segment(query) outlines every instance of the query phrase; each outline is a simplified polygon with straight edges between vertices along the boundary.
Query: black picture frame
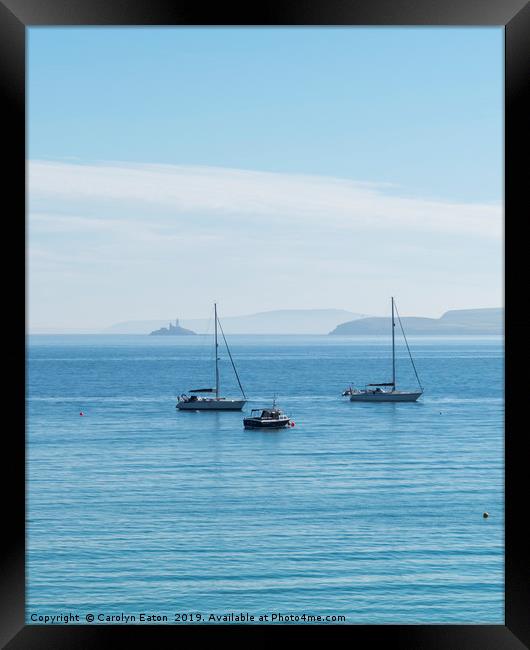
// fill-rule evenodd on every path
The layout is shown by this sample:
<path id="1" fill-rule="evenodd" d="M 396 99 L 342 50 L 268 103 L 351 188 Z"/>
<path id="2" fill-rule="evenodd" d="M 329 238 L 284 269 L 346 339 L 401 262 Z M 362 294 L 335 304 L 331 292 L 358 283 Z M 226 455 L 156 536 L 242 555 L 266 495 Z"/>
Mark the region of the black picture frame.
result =
<path id="1" fill-rule="evenodd" d="M 9 222 L 3 235 L 8 249 L 18 252 L 4 277 L 4 303 L 18 314 L 4 357 L 11 363 L 7 396 L 12 425 L 3 430 L 3 504 L 13 506 L 3 534 L 6 547 L 0 561 L 0 643 L 11 650 L 22 648 L 88 648 L 115 647 L 119 641 L 164 646 L 181 638 L 184 632 L 214 631 L 219 642 L 232 626 L 107 626 L 89 625 L 25 626 L 24 615 L 25 569 L 25 374 L 25 342 L 22 338 L 21 316 L 25 309 L 24 283 L 13 281 L 25 277 L 25 262 L 20 250 L 25 239 L 25 28 L 40 25 L 422 25 L 505 26 L 505 370 L 506 402 L 505 439 L 505 625 L 386 625 L 310 626 L 311 638 L 340 632 L 350 642 L 408 649 L 495 650 L 530 646 L 530 587 L 528 550 L 530 543 L 524 531 L 528 518 L 524 502 L 530 493 L 527 467 L 524 381 L 525 347 L 530 331 L 525 262 L 527 244 L 518 227 L 525 218 L 528 145 L 528 93 L 530 50 L 530 5 L 523 0 L 459 0 L 458 4 L 440 0 L 353 0 L 349 2 L 333 0 L 296 1 L 241 7 L 220 3 L 210 6 L 197 3 L 159 0 L 0 0 L 0 86 L 3 98 L 0 104 L 3 118 L 4 202 L 12 207 L 3 213 Z M 264 638 L 285 625 L 260 628 Z M 254 626 L 238 626 L 240 634 Z M 296 628 L 298 640 L 304 629 Z"/>

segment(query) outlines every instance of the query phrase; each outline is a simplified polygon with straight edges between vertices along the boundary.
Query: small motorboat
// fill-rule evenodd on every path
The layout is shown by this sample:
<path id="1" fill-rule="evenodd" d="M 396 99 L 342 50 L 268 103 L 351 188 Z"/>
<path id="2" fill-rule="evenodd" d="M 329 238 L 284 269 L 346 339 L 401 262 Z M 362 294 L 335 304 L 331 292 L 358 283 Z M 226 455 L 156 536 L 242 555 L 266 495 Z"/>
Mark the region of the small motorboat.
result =
<path id="1" fill-rule="evenodd" d="M 251 409 L 251 416 L 243 419 L 244 428 L 249 429 L 259 428 L 276 429 L 290 426 L 294 426 L 294 422 L 278 408 L 276 406 L 274 400 L 272 408 L 266 409 Z"/>

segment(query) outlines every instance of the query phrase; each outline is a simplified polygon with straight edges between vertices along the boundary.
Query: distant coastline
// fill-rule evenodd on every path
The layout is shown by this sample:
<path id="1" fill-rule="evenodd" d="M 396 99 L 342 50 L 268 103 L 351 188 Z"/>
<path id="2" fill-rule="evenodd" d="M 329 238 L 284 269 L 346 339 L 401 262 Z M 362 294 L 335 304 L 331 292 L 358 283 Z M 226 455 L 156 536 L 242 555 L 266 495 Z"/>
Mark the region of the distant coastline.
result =
<path id="1" fill-rule="evenodd" d="M 419 317 L 402 317 L 401 320 L 408 335 L 492 335 L 503 334 L 504 308 L 483 308 L 485 309 L 452 310 L 445 313 L 438 319 Z M 343 323 L 339 325 L 328 334 L 333 335 L 380 335 L 391 334 L 391 319 L 387 317 L 369 317 Z M 395 328 L 399 328 L 398 321 Z"/>
<path id="2" fill-rule="evenodd" d="M 227 334 L 262 334 L 266 335 L 283 334 L 305 335 L 320 334 L 326 335 L 335 327 L 341 323 L 368 315 L 337 309 L 282 309 L 237 316 L 226 316 L 222 313 L 223 330 Z M 127 321 L 115 324 L 105 329 L 103 333 L 129 334 L 147 334 L 156 329 L 166 326 L 168 320 L 147 321 Z M 213 332 L 213 322 L 211 318 L 181 318 L 178 324 L 193 331 L 197 334 L 204 334 Z"/>
<path id="3" fill-rule="evenodd" d="M 294 336 L 317 335 L 357 335 L 388 336 L 390 332 L 390 318 L 368 316 L 342 310 L 277 310 L 245 316 L 225 317 L 223 323 L 225 333 L 232 335 L 289 335 Z M 457 336 L 500 335 L 504 334 L 504 308 L 483 308 L 479 309 L 453 310 L 448 311 L 439 318 L 407 316 L 401 318 L 407 335 Z M 129 321 L 118 323 L 104 329 L 65 328 L 45 326 L 41 328 L 37 327 L 29 329 L 28 335 L 117 335 L 190 336 L 211 333 L 211 323 L 206 319 L 178 319 L 175 324 L 166 320 Z M 196 327 L 189 326 L 196 323 Z"/>

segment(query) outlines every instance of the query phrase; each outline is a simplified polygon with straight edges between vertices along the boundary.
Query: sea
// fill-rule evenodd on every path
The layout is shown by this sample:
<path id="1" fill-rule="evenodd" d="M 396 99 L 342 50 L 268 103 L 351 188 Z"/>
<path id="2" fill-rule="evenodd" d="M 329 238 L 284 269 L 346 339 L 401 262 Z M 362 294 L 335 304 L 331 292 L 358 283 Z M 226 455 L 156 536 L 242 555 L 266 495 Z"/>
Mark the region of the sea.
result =
<path id="1" fill-rule="evenodd" d="M 364 624 L 504 624 L 504 361 L 502 337 L 408 337 L 424 394 L 417 403 L 353 403 L 340 395 L 346 387 L 391 380 L 391 346 L 387 337 L 297 336 L 228 336 L 230 349 L 248 401 L 243 412 L 184 412 L 176 410 L 176 396 L 190 389 L 214 385 L 214 350 L 210 336 L 154 337 L 135 335 L 34 335 L 27 338 L 26 483 L 26 623 L 51 622 L 50 617 L 67 616 L 80 623 L 218 624 L 225 622 Z M 270 407 L 274 399 L 296 426 L 276 431 L 244 430 L 242 419 L 253 408 Z M 397 388 L 415 388 L 417 384 L 406 347 L 396 346 Z M 239 388 L 226 349 L 219 348 L 222 396 L 239 397 Z"/>

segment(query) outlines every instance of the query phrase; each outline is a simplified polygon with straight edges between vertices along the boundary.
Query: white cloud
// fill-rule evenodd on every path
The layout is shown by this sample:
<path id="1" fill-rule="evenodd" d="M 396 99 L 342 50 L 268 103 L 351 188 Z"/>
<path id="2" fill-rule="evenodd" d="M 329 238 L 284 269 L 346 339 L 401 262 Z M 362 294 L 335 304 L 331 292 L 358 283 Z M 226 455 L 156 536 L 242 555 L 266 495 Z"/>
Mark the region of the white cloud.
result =
<path id="1" fill-rule="evenodd" d="M 159 245 L 188 244 L 196 244 L 201 240 L 205 242 L 212 242 L 219 238 L 213 233 L 196 233 L 192 235 L 185 231 L 175 232 L 174 228 L 170 231 L 170 224 L 159 223 L 154 219 L 136 219 L 132 222 L 126 218 L 96 217 L 87 217 L 74 215 L 58 214 L 51 212 L 44 212 L 32 211 L 29 215 L 30 230 L 34 234 L 97 234 L 109 237 L 115 236 L 121 240 L 126 239 L 144 244 L 150 243 Z"/>
<path id="2" fill-rule="evenodd" d="M 401 196 L 392 186 L 330 177 L 263 172 L 224 168 L 121 163 L 75 164 L 61 162 L 29 161 L 29 196 L 32 206 L 82 205 L 84 212 L 105 209 L 107 214 L 119 214 L 122 218 L 98 219 L 86 216 L 65 219 L 63 227 L 84 229 L 88 228 L 117 229 L 123 232 L 123 219 L 131 226 L 131 220 L 142 214 L 144 232 L 156 237 L 156 229 L 152 224 L 158 220 L 160 224 L 174 216 L 188 216 L 193 219 L 220 216 L 229 224 L 232 220 L 300 225 L 325 225 L 340 229 L 383 229 L 466 234 L 498 239 L 502 237 L 502 208 L 501 204 L 463 203 Z M 60 229 L 59 216 L 55 215 L 55 226 Z M 41 213 L 40 226 L 44 218 L 52 219 Z M 161 240 L 168 234 L 159 233 Z"/>
<path id="3" fill-rule="evenodd" d="M 225 313 L 247 313 L 282 308 L 338 307 L 366 313 L 380 313 L 386 296 L 398 295 L 405 314 L 437 315 L 454 306 L 496 306 L 502 301 L 502 206 L 405 197 L 393 186 L 328 177 L 203 167 L 112 163 L 90 164 L 32 161 L 28 163 L 29 188 L 28 243 L 28 290 L 31 322 L 95 328 L 123 320 L 143 319 L 169 313 L 200 315 L 214 299 L 221 302 Z"/>

